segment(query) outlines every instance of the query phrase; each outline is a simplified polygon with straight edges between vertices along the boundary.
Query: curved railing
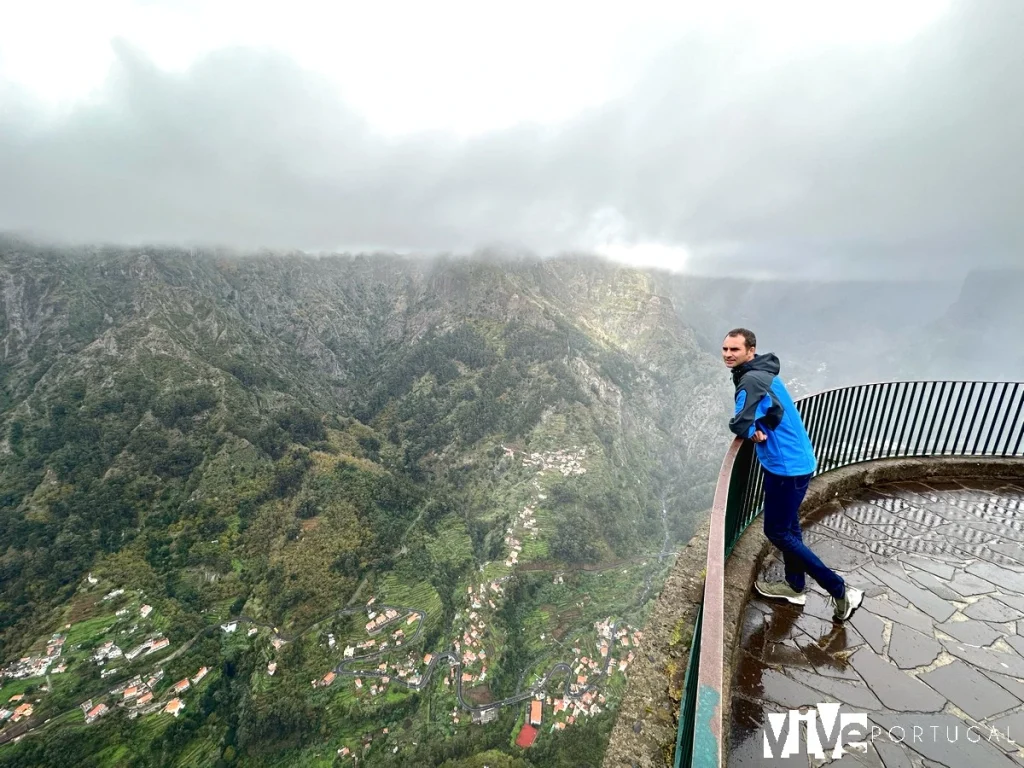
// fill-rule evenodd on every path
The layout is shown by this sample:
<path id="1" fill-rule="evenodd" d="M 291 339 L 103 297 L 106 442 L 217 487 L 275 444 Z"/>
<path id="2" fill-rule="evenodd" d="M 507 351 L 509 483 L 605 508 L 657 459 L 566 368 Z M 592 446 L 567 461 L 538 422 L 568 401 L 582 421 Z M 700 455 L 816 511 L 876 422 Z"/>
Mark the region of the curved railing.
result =
<path id="1" fill-rule="evenodd" d="M 812 441 L 818 462 L 815 475 L 857 463 L 895 457 L 984 456 L 1021 456 L 1024 445 L 1024 382 L 905 381 L 869 384 L 829 390 L 800 399 L 796 403 Z M 763 496 L 763 476 L 751 441 L 735 439 L 722 464 L 712 509 L 703 603 L 697 612 L 684 687 L 675 755 L 675 767 L 709 768 L 721 766 L 723 741 L 722 700 L 724 665 L 724 562 L 745 529 L 760 513 Z"/>

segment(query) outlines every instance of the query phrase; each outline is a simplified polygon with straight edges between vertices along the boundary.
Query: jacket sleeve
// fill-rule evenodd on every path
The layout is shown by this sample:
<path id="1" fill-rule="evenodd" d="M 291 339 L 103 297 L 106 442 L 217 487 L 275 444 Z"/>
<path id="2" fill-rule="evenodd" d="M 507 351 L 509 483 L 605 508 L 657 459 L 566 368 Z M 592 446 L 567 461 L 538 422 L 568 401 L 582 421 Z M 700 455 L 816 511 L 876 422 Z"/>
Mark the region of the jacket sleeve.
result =
<path id="1" fill-rule="evenodd" d="M 755 432 L 755 423 L 760 414 L 758 413 L 761 402 L 767 394 L 767 389 L 756 378 L 752 380 L 749 376 L 740 386 L 736 393 L 736 405 L 734 417 L 729 423 L 729 428 L 733 433 L 742 438 L 751 438 Z"/>

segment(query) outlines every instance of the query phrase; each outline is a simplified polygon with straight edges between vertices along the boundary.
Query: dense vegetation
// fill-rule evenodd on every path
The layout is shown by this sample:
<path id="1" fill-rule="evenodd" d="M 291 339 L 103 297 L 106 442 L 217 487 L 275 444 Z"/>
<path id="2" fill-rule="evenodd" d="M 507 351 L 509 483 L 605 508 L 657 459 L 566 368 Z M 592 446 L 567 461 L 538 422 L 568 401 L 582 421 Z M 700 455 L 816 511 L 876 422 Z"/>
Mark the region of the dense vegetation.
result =
<path id="1" fill-rule="evenodd" d="M 528 559 L 550 570 L 626 562 L 661 551 L 664 536 L 684 538 L 706 500 L 709 461 L 693 444 L 706 438 L 700 426 L 719 401 L 708 381 L 706 359 L 693 349 L 664 349 L 665 327 L 628 345 L 616 342 L 623 320 L 601 329 L 589 304 L 581 322 L 558 296 L 544 296 L 545 265 L 419 264 L 342 259 L 329 263 L 289 256 L 235 260 L 175 252 L 105 251 L 65 254 L 4 240 L 0 260 L 4 354 L 0 369 L 0 657 L 8 660 L 31 650 L 39 638 L 99 611 L 81 585 L 90 572 L 108 586 L 142 590 L 175 648 L 192 643 L 174 665 L 216 669 L 193 706 L 158 727 L 119 711 L 90 726 L 49 726 L 47 736 L 0 748 L 0 765 L 152 765 L 193 764 L 312 765 L 316 744 L 386 722 L 407 735 L 401 756 L 407 765 L 476 765 L 462 759 L 488 749 L 511 754 L 503 765 L 596 765 L 611 725 L 611 713 L 542 740 L 524 757 L 509 745 L 517 708 L 506 708 L 495 724 L 430 735 L 431 691 L 396 696 L 384 709 L 312 698 L 308 672 L 324 667 L 315 643 L 289 642 L 272 689 L 257 681 L 268 657 L 255 646 L 218 639 L 217 622 L 243 615 L 296 638 L 317 635 L 325 618 L 340 636 L 354 623 L 333 613 L 377 590 L 422 586 L 435 602 L 421 649 L 445 649 L 466 588 L 484 564 L 505 557 L 504 536 L 533 473 L 507 454 L 587 447 L 587 475 L 546 479 L 545 532 Z M 537 654 L 519 630 L 546 597 L 539 581 L 525 577 L 509 584 L 510 596 L 497 616 L 508 652 L 494 671 L 492 694 L 512 693 Z M 104 688 L 95 670 L 74 675 L 40 700 L 37 717 L 59 717 Z M 645 302 L 644 290 L 612 270 L 585 278 L 616 301 Z M 392 764 L 383 751 L 370 751 L 365 765 Z M 511 296 L 531 298 L 528 308 L 510 310 Z"/>

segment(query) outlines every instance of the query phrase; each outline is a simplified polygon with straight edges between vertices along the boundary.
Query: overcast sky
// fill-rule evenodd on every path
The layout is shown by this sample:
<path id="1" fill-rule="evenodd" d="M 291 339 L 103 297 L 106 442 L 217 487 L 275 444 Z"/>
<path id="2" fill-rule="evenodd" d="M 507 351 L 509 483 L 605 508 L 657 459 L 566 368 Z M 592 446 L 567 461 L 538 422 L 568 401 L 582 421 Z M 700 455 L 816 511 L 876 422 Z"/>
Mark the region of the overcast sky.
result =
<path id="1" fill-rule="evenodd" d="M 1024 59 L 1020 46 L 1024 4 L 1018 0 L 912 0 L 823 3 L 818 0 L 698 3 L 669 10 L 666 3 L 508 3 L 455 2 L 263 3 L 240 0 L 0 1 L 0 228 L 75 241 L 162 241 L 335 250 L 377 248 L 429 253 L 501 246 L 549 253 L 581 248 L 644 264 L 739 275 L 907 275 L 929 269 L 955 274 L 975 265 L 1024 264 Z"/>

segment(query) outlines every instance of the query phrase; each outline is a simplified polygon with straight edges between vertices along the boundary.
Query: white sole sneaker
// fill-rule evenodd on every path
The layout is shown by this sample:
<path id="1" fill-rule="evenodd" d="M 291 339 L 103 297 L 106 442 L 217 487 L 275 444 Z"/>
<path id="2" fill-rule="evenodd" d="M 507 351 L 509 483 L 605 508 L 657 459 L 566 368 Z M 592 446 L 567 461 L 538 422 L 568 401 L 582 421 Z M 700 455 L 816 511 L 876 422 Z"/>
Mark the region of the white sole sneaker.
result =
<path id="1" fill-rule="evenodd" d="M 792 596 L 772 593 L 762 589 L 759 583 L 755 581 L 755 590 L 762 596 L 767 598 L 784 600 L 795 605 L 804 605 L 806 602 L 806 595 L 802 593 Z"/>
<path id="2" fill-rule="evenodd" d="M 848 586 L 846 589 L 846 601 L 847 603 L 845 612 L 841 616 L 838 612 L 834 613 L 834 618 L 840 621 L 844 621 L 848 620 L 863 602 L 864 594 L 862 590 Z"/>

